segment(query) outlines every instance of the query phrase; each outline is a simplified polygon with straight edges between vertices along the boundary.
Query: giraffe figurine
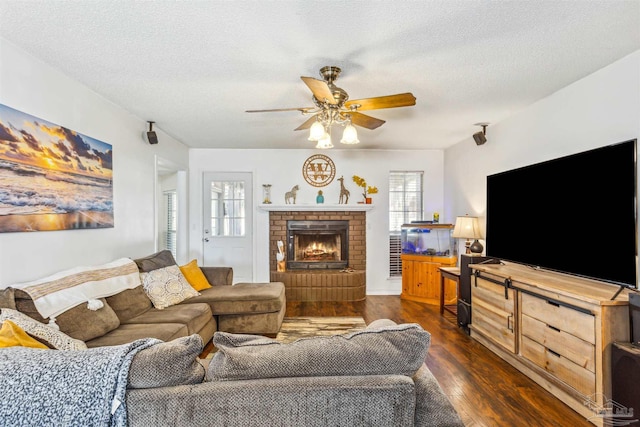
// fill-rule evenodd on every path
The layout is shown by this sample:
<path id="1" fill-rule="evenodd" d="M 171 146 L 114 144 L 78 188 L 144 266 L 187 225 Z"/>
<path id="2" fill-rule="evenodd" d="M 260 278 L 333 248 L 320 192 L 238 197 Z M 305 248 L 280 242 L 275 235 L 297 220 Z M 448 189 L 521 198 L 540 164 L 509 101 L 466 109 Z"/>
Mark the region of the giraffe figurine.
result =
<path id="1" fill-rule="evenodd" d="M 348 204 L 348 200 L 350 195 L 349 189 L 348 191 L 344 185 L 344 178 L 342 175 L 341 177 L 337 179 L 340 181 L 341 189 L 340 188 L 339 204 Z"/>

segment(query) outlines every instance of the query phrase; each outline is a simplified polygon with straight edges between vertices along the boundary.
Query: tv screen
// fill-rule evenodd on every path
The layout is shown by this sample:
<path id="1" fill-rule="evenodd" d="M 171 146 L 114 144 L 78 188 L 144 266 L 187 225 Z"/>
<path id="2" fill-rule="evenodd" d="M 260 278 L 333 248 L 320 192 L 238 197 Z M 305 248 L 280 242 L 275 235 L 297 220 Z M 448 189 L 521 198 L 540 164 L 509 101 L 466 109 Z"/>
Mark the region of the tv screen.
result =
<path id="1" fill-rule="evenodd" d="M 636 161 L 636 140 L 631 140 L 496 174 L 487 176 L 486 253 L 491 257 L 541 268 L 563 272 L 635 288 L 637 280 Z"/>

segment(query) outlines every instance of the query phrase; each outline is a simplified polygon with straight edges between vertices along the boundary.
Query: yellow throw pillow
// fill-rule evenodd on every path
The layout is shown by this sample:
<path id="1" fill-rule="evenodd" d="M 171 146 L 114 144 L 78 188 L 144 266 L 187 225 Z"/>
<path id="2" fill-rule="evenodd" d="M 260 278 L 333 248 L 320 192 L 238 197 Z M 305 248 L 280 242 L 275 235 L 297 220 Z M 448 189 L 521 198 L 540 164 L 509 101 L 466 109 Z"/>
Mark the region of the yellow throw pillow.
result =
<path id="1" fill-rule="evenodd" d="M 197 260 L 193 258 L 193 260 L 184 266 L 180 266 L 180 270 L 187 280 L 190 285 L 197 291 L 198 291 L 212 287 L 203 273 L 197 264 Z"/>
<path id="2" fill-rule="evenodd" d="M 4 348 L 18 346 L 35 348 L 48 349 L 48 347 L 31 337 L 22 329 L 13 322 L 9 320 L 5 320 L 0 329 L 0 348 Z"/>

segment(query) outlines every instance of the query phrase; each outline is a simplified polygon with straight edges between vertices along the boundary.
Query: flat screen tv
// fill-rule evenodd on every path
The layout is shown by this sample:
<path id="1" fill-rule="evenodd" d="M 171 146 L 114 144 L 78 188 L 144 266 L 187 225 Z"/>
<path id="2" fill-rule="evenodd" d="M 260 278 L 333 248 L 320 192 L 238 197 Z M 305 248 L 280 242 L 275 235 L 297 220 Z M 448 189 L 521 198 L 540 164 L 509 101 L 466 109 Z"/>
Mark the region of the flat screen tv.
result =
<path id="1" fill-rule="evenodd" d="M 636 164 L 637 140 L 619 143 L 492 175 L 487 177 L 486 250 L 487 256 L 543 269 L 553 270 L 633 288 L 637 288 L 637 213 Z"/>

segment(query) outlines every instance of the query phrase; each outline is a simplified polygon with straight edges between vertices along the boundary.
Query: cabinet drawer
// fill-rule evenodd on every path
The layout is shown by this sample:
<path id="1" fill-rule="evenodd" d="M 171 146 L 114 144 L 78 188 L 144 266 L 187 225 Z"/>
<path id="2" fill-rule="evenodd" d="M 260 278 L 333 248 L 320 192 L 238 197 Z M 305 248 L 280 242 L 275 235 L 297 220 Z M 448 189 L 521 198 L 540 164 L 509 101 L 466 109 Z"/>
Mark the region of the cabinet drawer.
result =
<path id="1" fill-rule="evenodd" d="M 494 307 L 504 312 L 513 313 L 514 309 L 514 303 L 515 291 L 512 289 L 507 289 L 507 298 L 505 298 L 505 290 L 504 286 L 496 284 L 479 277 L 474 277 L 472 280 L 472 301 L 482 301 L 489 305 Z"/>
<path id="2" fill-rule="evenodd" d="M 584 395 L 589 396 L 595 393 L 595 374 L 587 369 L 581 367 L 564 357 L 551 351 L 542 345 L 532 340 L 523 335 L 521 342 L 521 355 L 541 368 L 553 375 L 558 379 Z"/>
<path id="3" fill-rule="evenodd" d="M 566 307 L 522 292 L 522 313 L 567 333 L 595 345 L 595 316 Z"/>
<path id="4" fill-rule="evenodd" d="M 472 299 L 472 311 L 473 315 L 472 320 L 472 324 L 473 330 L 480 333 L 502 347 L 513 353 L 516 353 L 516 342 L 514 330 L 514 317 L 513 312 L 506 312 L 499 310 L 479 300 Z"/>
<path id="5" fill-rule="evenodd" d="M 595 346 L 592 344 L 558 329 L 551 327 L 547 324 L 531 317 L 523 313 L 520 328 L 521 334 L 568 359 L 579 366 L 595 373 Z"/>

